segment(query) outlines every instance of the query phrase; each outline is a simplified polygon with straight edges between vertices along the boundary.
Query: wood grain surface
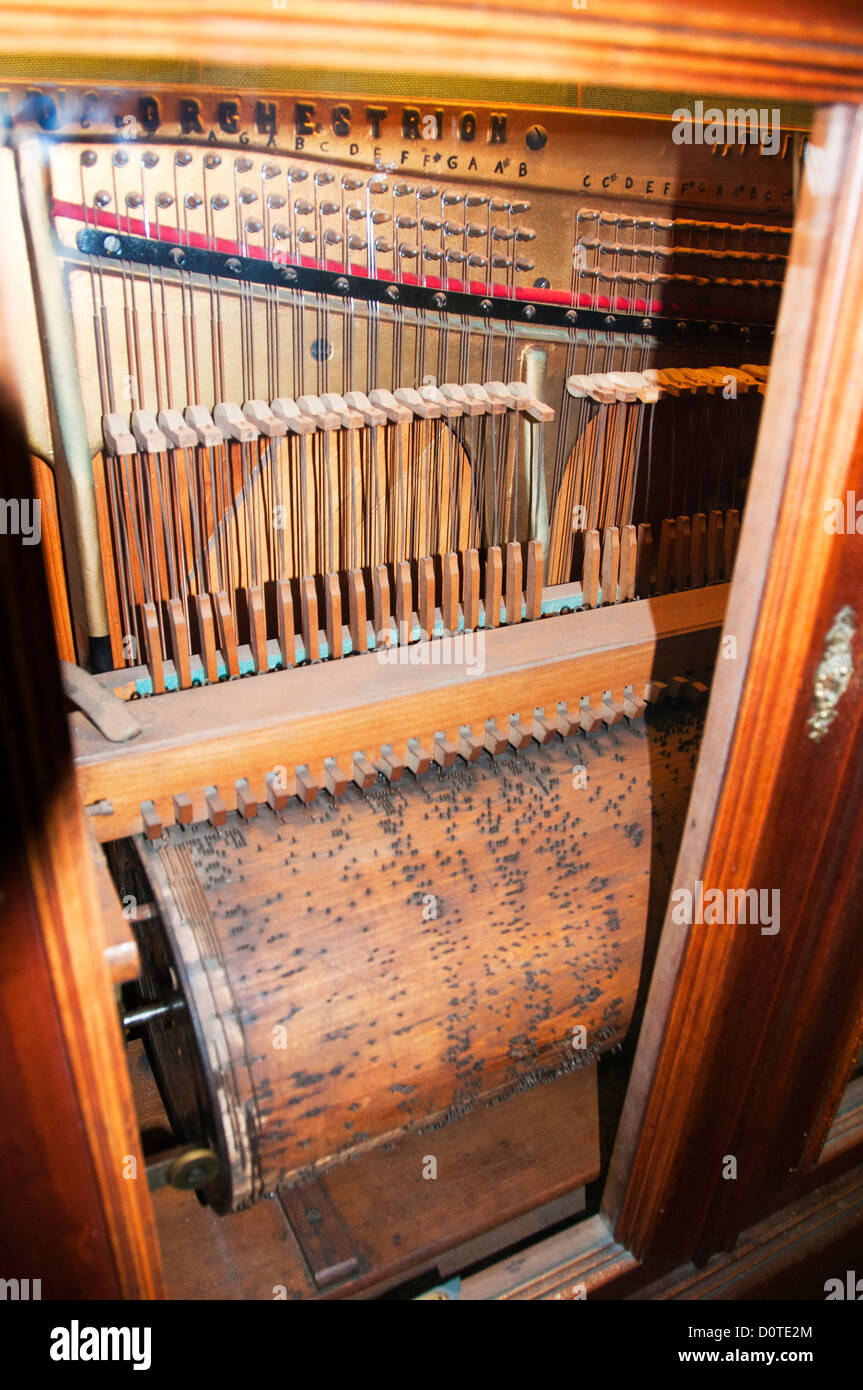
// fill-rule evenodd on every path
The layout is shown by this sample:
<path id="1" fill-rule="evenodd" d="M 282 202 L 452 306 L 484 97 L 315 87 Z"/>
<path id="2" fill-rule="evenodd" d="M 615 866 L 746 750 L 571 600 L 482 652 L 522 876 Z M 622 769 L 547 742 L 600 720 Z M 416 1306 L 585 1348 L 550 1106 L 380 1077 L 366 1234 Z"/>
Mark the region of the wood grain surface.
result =
<path id="1" fill-rule="evenodd" d="M 571 0 L 491 0 L 467 6 L 454 0 L 432 3 L 375 0 L 359 6 L 349 0 L 321 0 L 311 9 L 300 0 L 254 0 L 240 8 L 234 0 L 209 0 L 191 10 L 158 0 L 143 9 L 135 0 L 93 0 L 83 12 L 77 0 L 7 0 L 0 21 L 0 50 L 10 54 L 118 55 L 126 59 L 194 59 L 199 63 L 272 64 L 362 70 L 458 74 L 516 80 L 585 82 L 691 91 L 720 91 L 814 101 L 856 99 L 863 90 L 863 27 L 857 5 L 830 10 L 812 0 L 801 0 L 779 7 L 767 0 L 712 0 L 681 12 L 659 0 L 607 0 L 575 10 Z"/>
<path id="2" fill-rule="evenodd" d="M 445 770 L 433 765 L 421 775 L 304 805 L 292 800 L 278 816 L 265 807 L 253 821 L 231 814 L 223 827 L 172 828 L 161 842 L 138 841 L 139 852 L 210 1047 L 209 1064 L 217 1109 L 226 1128 L 232 1193 L 214 1199 L 242 1204 L 286 1179 L 370 1146 L 401 1130 L 456 1119 L 483 1097 L 517 1091 L 550 1074 L 580 1066 L 624 1035 L 635 999 L 647 918 L 651 865 L 661 848 L 663 818 L 678 827 L 697 753 L 697 715 L 671 710 L 656 730 L 627 721 L 600 731 Z M 575 1026 L 584 1026 L 583 1046 L 573 1046 Z"/>

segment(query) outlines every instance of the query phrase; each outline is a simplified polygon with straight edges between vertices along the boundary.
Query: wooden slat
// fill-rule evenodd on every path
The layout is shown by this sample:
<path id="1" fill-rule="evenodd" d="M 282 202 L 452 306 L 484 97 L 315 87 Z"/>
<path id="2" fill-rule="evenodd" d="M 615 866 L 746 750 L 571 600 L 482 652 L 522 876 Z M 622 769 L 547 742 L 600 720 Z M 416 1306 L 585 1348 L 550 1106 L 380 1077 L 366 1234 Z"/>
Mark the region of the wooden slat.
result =
<path id="1" fill-rule="evenodd" d="M 484 600 L 485 622 L 485 629 L 496 628 L 500 622 L 502 586 L 502 562 L 501 551 L 499 547 L 491 547 L 488 551 L 486 559 L 485 592 Z"/>
<path id="2" fill-rule="evenodd" d="M 534 620 L 540 618 L 543 583 L 543 572 L 544 566 L 543 551 L 541 542 L 534 540 L 527 543 L 527 570 L 525 599 L 526 605 L 526 615 L 529 620 Z"/>
<path id="3" fill-rule="evenodd" d="M 391 640 L 391 610 L 389 577 L 385 566 L 380 565 L 375 567 L 373 574 L 373 620 L 376 645 L 388 645 Z"/>
<path id="4" fill-rule="evenodd" d="M 621 601 L 634 599 L 635 594 L 637 555 L 637 546 L 636 529 L 634 525 L 626 525 L 621 530 L 619 584 Z"/>
<path id="5" fill-rule="evenodd" d="M 584 558 L 582 584 L 583 607 L 592 609 L 596 608 L 599 600 L 600 552 L 600 539 L 599 532 L 595 530 L 590 530 L 585 533 L 584 544 Z"/>
<path id="6" fill-rule="evenodd" d="M 423 637 L 427 639 L 433 635 L 435 622 L 435 584 L 434 565 L 431 557 L 423 557 L 418 562 L 418 600 L 417 607 L 420 630 Z"/>
<path id="7" fill-rule="evenodd" d="M 443 556 L 442 565 L 442 616 L 444 631 L 452 634 L 458 630 L 458 593 L 459 579 L 458 556 L 452 553 Z"/>
<path id="8" fill-rule="evenodd" d="M 478 552 L 472 549 L 465 552 L 463 559 L 464 572 L 463 607 L 464 627 L 466 631 L 473 631 L 478 627 L 479 617 L 480 591 L 480 569 Z"/>
<path id="9" fill-rule="evenodd" d="M 283 666 L 286 670 L 296 664 L 295 630 L 293 600 L 290 583 L 286 580 L 279 580 L 276 585 L 276 599 L 279 645 Z"/>
<path id="10" fill-rule="evenodd" d="M 725 580 L 730 580 L 733 573 L 740 525 L 739 520 L 739 513 L 732 508 L 726 514 L 724 521 L 722 565 L 722 573 Z"/>
<path id="11" fill-rule="evenodd" d="M 222 591 L 215 595 L 216 603 L 216 616 L 219 633 L 219 638 L 222 655 L 229 677 L 239 676 L 239 662 L 234 618 L 228 594 Z"/>
<path id="12" fill-rule="evenodd" d="M 307 662 L 317 662 L 320 657 L 320 646 L 317 595 L 314 580 L 310 575 L 300 580 L 301 617 L 303 640 Z"/>
<path id="13" fill-rule="evenodd" d="M 666 518 L 662 523 L 654 586 L 654 593 L 659 594 L 667 593 L 670 587 L 673 564 L 676 530 L 676 525 L 674 519 Z"/>
<path id="14" fill-rule="evenodd" d="M 196 606 L 201 657 L 206 677 L 209 682 L 214 683 L 218 681 L 218 670 L 215 631 L 211 600 L 209 594 L 201 594 L 196 596 Z"/>
<path id="15" fill-rule="evenodd" d="M 705 579 L 706 545 L 706 516 L 702 513 L 697 513 L 692 516 L 691 531 L 690 576 L 692 587 L 699 588 L 703 586 Z"/>
<path id="16" fill-rule="evenodd" d="M 268 665 L 265 610 L 262 590 L 257 586 L 246 589 L 250 644 L 256 673 L 267 672 Z"/>
<path id="17" fill-rule="evenodd" d="M 603 544 L 601 567 L 601 593 L 603 605 L 614 604 L 618 601 L 618 592 L 620 557 L 620 540 L 618 528 L 614 527 L 608 527 L 605 533 Z"/>
<path id="18" fill-rule="evenodd" d="M 721 511 L 715 510 L 709 514 L 708 523 L 706 553 L 706 579 L 708 583 L 718 582 L 722 576 L 723 522 L 723 517 Z"/>
<path id="19" fill-rule="evenodd" d="M 505 607 L 506 623 L 511 624 L 521 622 L 523 597 L 522 591 L 523 565 L 521 545 L 517 542 L 512 542 L 507 545 L 506 556 L 506 596 Z"/>
<path id="20" fill-rule="evenodd" d="M 342 608 L 339 578 L 337 574 L 326 574 L 324 581 L 325 609 L 325 625 L 328 650 L 330 658 L 340 658 L 343 653 L 342 618 Z"/>
<path id="21" fill-rule="evenodd" d="M 638 526 L 637 537 L 636 586 L 635 593 L 640 600 L 647 597 L 651 594 L 653 557 L 652 550 L 652 529 L 650 523 L 642 523 Z"/>
<path id="22" fill-rule="evenodd" d="M 675 588 L 679 591 L 689 587 L 690 558 L 691 542 L 691 522 L 689 516 L 677 516 L 676 521 L 673 568 Z"/>
<path id="23" fill-rule="evenodd" d="M 141 609 L 147 657 L 147 665 L 150 675 L 154 694 L 164 693 L 165 687 L 161 642 L 155 606 L 151 604 L 144 604 Z"/>
<path id="24" fill-rule="evenodd" d="M 395 574 L 395 593 L 396 623 L 399 644 L 404 645 L 410 641 L 412 624 L 412 590 L 410 566 L 407 561 L 401 561 L 396 565 Z"/>
<path id="25" fill-rule="evenodd" d="M 366 607 L 366 593 L 361 571 L 353 569 L 348 577 L 349 626 L 353 651 L 358 653 L 365 652 L 368 646 Z"/>

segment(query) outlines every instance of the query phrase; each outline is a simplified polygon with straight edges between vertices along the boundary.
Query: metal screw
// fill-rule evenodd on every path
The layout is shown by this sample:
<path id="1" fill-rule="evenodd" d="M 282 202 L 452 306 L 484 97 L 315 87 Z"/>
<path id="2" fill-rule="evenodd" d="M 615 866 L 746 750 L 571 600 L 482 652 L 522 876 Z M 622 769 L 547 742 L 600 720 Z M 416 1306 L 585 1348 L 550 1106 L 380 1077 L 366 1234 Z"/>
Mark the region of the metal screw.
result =
<path id="1" fill-rule="evenodd" d="M 387 288 L 386 295 L 391 301 L 395 301 L 398 299 L 399 295 L 398 287 L 391 283 Z"/>
<path id="2" fill-rule="evenodd" d="M 320 1224 L 323 1220 L 323 1215 L 319 1209 L 315 1208 L 307 1208 L 305 1214 L 308 1222 L 313 1225 Z"/>
<path id="3" fill-rule="evenodd" d="M 492 312 L 493 305 L 491 300 L 486 298 L 482 300 L 480 306 L 483 312 L 487 314 Z"/>
<path id="4" fill-rule="evenodd" d="M 524 317 L 531 321 L 535 317 L 536 311 L 534 304 L 527 304 L 524 308 L 523 313 Z"/>
<path id="5" fill-rule="evenodd" d="M 445 294 L 439 291 L 434 294 L 433 301 L 436 308 L 443 310 L 446 306 L 447 301 Z"/>
<path id="6" fill-rule="evenodd" d="M 241 272 L 242 268 L 241 262 L 238 258 L 232 257 L 226 261 L 226 267 L 231 273 L 238 274 Z"/>
<path id="7" fill-rule="evenodd" d="M 121 249 L 121 243 L 118 237 L 113 235 L 109 235 L 104 238 L 104 251 L 108 254 L 116 255 L 120 253 Z"/>
<path id="8" fill-rule="evenodd" d="M 342 275 L 335 280 L 335 289 L 341 293 L 347 293 L 349 290 L 349 282 L 347 278 Z"/>
<path id="9" fill-rule="evenodd" d="M 185 260 L 185 253 L 180 247 L 175 247 L 170 250 L 169 255 L 169 259 L 172 264 L 176 266 L 181 266 Z"/>

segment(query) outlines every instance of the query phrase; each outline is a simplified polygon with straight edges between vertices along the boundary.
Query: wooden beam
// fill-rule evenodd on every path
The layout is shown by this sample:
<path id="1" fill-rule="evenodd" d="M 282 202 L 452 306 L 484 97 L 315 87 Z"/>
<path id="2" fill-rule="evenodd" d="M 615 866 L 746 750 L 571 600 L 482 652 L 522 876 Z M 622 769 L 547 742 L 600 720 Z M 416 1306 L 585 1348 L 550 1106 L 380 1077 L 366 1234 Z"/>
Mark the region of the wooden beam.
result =
<path id="1" fill-rule="evenodd" d="M 126 61 L 145 59 L 240 64 L 271 66 L 280 57 L 292 67 L 457 74 L 514 80 L 581 82 L 699 92 L 719 92 L 810 101 L 857 99 L 863 94 L 863 19 L 856 8 L 827 9 L 815 0 L 801 0 L 778 7 L 770 0 L 710 0 L 682 11 L 657 0 L 609 0 L 574 11 L 570 0 L 524 0 L 518 5 L 502 0 L 470 5 L 373 0 L 359 8 L 348 0 L 321 0 L 311 9 L 301 0 L 243 8 L 233 0 L 206 0 L 192 9 L 157 0 L 142 8 L 135 0 L 93 0 L 83 11 L 76 0 L 8 0 L 0 17 L 0 51 L 17 55 L 114 55 Z"/>
<path id="2" fill-rule="evenodd" d="M 151 801 L 165 826 L 173 822 L 173 797 L 180 792 L 192 797 L 196 819 L 206 819 L 205 791 L 218 767 L 221 793 L 244 777 L 262 802 L 266 773 L 276 765 L 304 765 L 323 784 L 325 759 L 334 756 L 342 767 L 350 767 L 358 748 L 374 763 L 383 744 L 392 745 L 402 758 L 409 738 L 431 747 L 438 730 L 457 745 L 462 725 L 480 735 L 489 718 L 505 729 L 514 713 L 532 727 L 535 708 L 555 709 L 562 699 L 575 708 L 583 695 L 599 699 L 603 691 L 633 684 L 640 695 L 650 679 L 671 679 L 679 670 L 705 670 L 713 661 L 728 588 L 724 585 L 477 634 L 476 663 L 431 664 L 435 642 L 269 675 L 265 681 L 228 683 L 172 693 L 135 705 L 142 732 L 121 755 L 119 745 L 109 745 L 84 717 L 71 716 L 80 791 L 86 806 L 103 803 L 92 824 L 101 841 L 142 831 L 140 803 Z"/>
<path id="3" fill-rule="evenodd" d="M 863 323 L 857 310 L 863 291 L 863 109 L 838 108 L 821 116 L 814 139 L 826 152 L 835 176 L 815 194 L 806 186 L 798 217 L 734 580 L 688 821 L 673 882 L 678 888 L 756 888 L 781 895 L 779 930 L 765 935 L 758 925 L 681 925 L 670 902 L 604 1201 L 617 1238 L 639 1257 L 689 1259 L 729 1248 L 740 1230 L 782 1199 L 790 1180 L 815 1162 L 853 1065 L 863 1013 L 863 960 L 859 947 L 859 903 L 863 887 L 863 762 L 863 689 L 857 674 L 822 741 L 810 738 L 814 682 L 839 612 L 853 604 L 858 631 L 844 661 L 860 669 L 859 595 L 863 586 L 863 555 L 857 535 L 831 535 L 824 524 L 828 499 L 863 494 L 863 406 L 846 384 L 863 371 Z M 738 1181 L 725 1180 L 728 1156 L 735 1159 Z"/>

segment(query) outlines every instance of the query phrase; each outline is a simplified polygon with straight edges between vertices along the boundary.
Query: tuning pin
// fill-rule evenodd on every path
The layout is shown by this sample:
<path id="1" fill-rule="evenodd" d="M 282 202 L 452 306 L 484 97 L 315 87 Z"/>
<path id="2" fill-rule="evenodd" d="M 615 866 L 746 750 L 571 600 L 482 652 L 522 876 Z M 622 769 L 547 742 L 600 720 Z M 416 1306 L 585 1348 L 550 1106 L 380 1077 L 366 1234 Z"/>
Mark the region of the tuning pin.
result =
<path id="1" fill-rule="evenodd" d="M 498 225 L 491 227 L 491 235 L 493 240 L 507 242 L 513 239 L 513 232 L 511 229 Z"/>
<path id="2" fill-rule="evenodd" d="M 177 150 L 174 156 L 174 163 L 176 167 L 185 168 L 191 163 L 192 157 L 191 153 L 187 150 Z"/>
<path id="3" fill-rule="evenodd" d="M 509 204 L 509 212 L 514 215 L 519 215 L 530 210 L 531 206 L 531 203 L 527 201 L 514 201 Z"/>
<path id="4" fill-rule="evenodd" d="M 440 262 L 443 258 L 443 254 L 438 248 L 424 247 L 422 254 L 425 260 L 436 262 Z"/>
<path id="5" fill-rule="evenodd" d="M 308 171 L 302 168 L 293 165 L 287 172 L 288 182 L 293 183 L 302 182 L 308 178 Z"/>
<path id="6" fill-rule="evenodd" d="M 416 218 L 401 214 L 396 217 L 394 225 L 401 230 L 411 230 L 417 228 L 417 222 Z"/>
<path id="7" fill-rule="evenodd" d="M 373 225 L 382 225 L 389 222 L 391 219 L 390 215 L 382 209 L 376 209 L 370 212 L 370 220 Z"/>
<path id="8" fill-rule="evenodd" d="M 513 263 L 511 259 L 498 253 L 491 258 L 491 265 L 496 269 L 507 269 L 511 268 Z"/>
<path id="9" fill-rule="evenodd" d="M 445 260 L 450 263 L 463 264 L 467 259 L 465 253 L 458 249 L 448 249 L 445 254 Z"/>
<path id="10" fill-rule="evenodd" d="M 346 218 L 349 220 L 365 220 L 366 216 L 365 209 L 356 204 L 349 204 L 345 211 Z"/>
<path id="11" fill-rule="evenodd" d="M 443 194 L 441 200 L 442 206 L 456 206 L 461 205 L 464 201 L 464 194 L 450 190 L 446 190 Z"/>
<path id="12" fill-rule="evenodd" d="M 109 207 L 112 201 L 111 194 L 105 190 L 98 190 L 94 196 L 93 201 L 94 206 L 103 209 Z"/>
<path id="13" fill-rule="evenodd" d="M 377 237 L 373 244 L 375 252 L 383 254 L 390 254 L 393 250 L 393 243 L 383 237 Z"/>
<path id="14" fill-rule="evenodd" d="M 488 269 L 488 259 L 483 255 L 476 253 L 470 253 L 467 259 L 467 264 L 473 268 L 482 269 Z"/>
<path id="15" fill-rule="evenodd" d="M 367 187 L 370 194 L 382 194 L 387 192 L 389 187 L 386 178 L 382 175 L 376 174 L 369 179 Z"/>
<path id="16" fill-rule="evenodd" d="M 263 231 L 263 224 L 260 219 L 254 218 L 246 219 L 245 226 L 245 231 L 251 235 L 257 235 Z"/>
<path id="17" fill-rule="evenodd" d="M 141 160 L 142 166 L 147 169 L 151 169 L 157 166 L 159 162 L 159 154 L 153 150 L 146 150 L 142 153 Z"/>
<path id="18" fill-rule="evenodd" d="M 418 255 L 418 251 L 416 246 L 404 243 L 400 243 L 398 247 L 398 254 L 401 259 L 417 259 Z"/>
<path id="19" fill-rule="evenodd" d="M 347 245 L 350 250 L 360 252 L 367 250 L 368 244 L 364 238 L 356 234 L 351 234 L 348 238 Z"/>
<path id="20" fill-rule="evenodd" d="M 210 205 L 213 211 L 222 211 L 226 209 L 230 206 L 230 201 L 227 196 L 218 194 L 212 196 L 210 200 Z"/>
<path id="21" fill-rule="evenodd" d="M 335 181 L 335 175 L 331 171 L 318 169 L 314 175 L 314 183 L 318 186 L 325 186 Z"/>
<path id="22" fill-rule="evenodd" d="M 423 231 L 440 231 L 442 224 L 440 220 L 428 217 L 423 217 L 420 224 Z"/>
<path id="23" fill-rule="evenodd" d="M 313 214 L 315 210 L 313 204 L 304 199 L 296 199 L 294 202 L 294 213 L 298 216 L 308 216 Z"/>
<path id="24" fill-rule="evenodd" d="M 343 240 L 342 233 L 335 229 L 331 228 L 324 231 L 323 238 L 326 245 L 340 245 Z"/>
<path id="25" fill-rule="evenodd" d="M 91 168 L 97 163 L 97 155 L 95 151 L 91 149 L 83 150 L 80 156 L 80 163 L 82 167 Z"/>
<path id="26" fill-rule="evenodd" d="M 393 186 L 393 193 L 394 197 L 399 198 L 413 195 L 414 191 L 414 186 L 401 182 Z"/>
<path id="27" fill-rule="evenodd" d="M 443 231 L 446 236 L 464 235 L 465 229 L 464 224 L 456 221 L 447 220 L 443 226 Z"/>
<path id="28" fill-rule="evenodd" d="M 271 228 L 273 239 L 281 241 L 289 241 L 291 236 L 290 230 L 284 223 L 277 223 Z"/>
<path id="29" fill-rule="evenodd" d="M 528 259 L 518 258 L 515 262 L 515 271 L 522 273 L 527 273 L 535 269 L 535 262 Z"/>
<path id="30" fill-rule="evenodd" d="M 195 193 L 188 193 L 184 199 L 184 205 L 187 210 L 194 211 L 201 207 L 203 200 Z"/>
<path id="31" fill-rule="evenodd" d="M 315 233 L 309 229 L 301 227 L 297 230 L 296 237 L 298 243 L 311 244 L 315 244 L 317 240 Z"/>
<path id="32" fill-rule="evenodd" d="M 237 173 L 247 173 L 252 169 L 253 163 L 251 159 L 245 156 L 237 156 L 234 161 L 234 168 Z"/>
<path id="33" fill-rule="evenodd" d="M 519 226 L 515 228 L 513 233 L 515 241 L 533 241 L 536 237 L 536 233 L 534 229 Z"/>
<path id="34" fill-rule="evenodd" d="M 439 195 L 439 189 L 435 187 L 428 187 L 417 190 L 417 200 L 426 200 L 432 198 L 437 198 Z"/>
<path id="35" fill-rule="evenodd" d="M 360 189 L 363 185 L 362 179 L 352 175 L 344 175 L 341 180 L 341 186 L 344 191 L 351 192 Z"/>
<path id="36" fill-rule="evenodd" d="M 140 193 L 136 192 L 130 192 L 125 195 L 125 203 L 127 208 L 139 208 L 142 206 L 143 200 Z"/>
<path id="37" fill-rule="evenodd" d="M 281 171 L 279 167 L 275 164 L 267 163 L 262 166 L 261 173 L 262 179 L 267 180 L 278 177 Z"/>
<path id="38" fill-rule="evenodd" d="M 258 195 L 256 191 L 248 188 L 239 189 L 238 198 L 239 202 L 244 205 L 250 205 L 258 200 Z"/>
<path id="39" fill-rule="evenodd" d="M 278 210 L 282 208 L 286 205 L 286 198 L 280 194 L 272 193 L 267 195 L 267 207 L 271 210 Z"/>
<path id="40" fill-rule="evenodd" d="M 174 203 L 174 199 L 172 195 L 166 192 L 161 192 L 156 195 L 155 202 L 157 208 L 164 210 L 171 207 Z"/>
<path id="41" fill-rule="evenodd" d="M 125 150 L 117 149 L 112 154 L 112 164 L 116 167 L 125 167 L 128 163 L 128 154 Z"/>
<path id="42" fill-rule="evenodd" d="M 222 162 L 221 156 L 213 152 L 209 152 L 204 156 L 203 163 L 205 170 L 210 171 L 214 170 L 220 166 Z"/>
<path id="43" fill-rule="evenodd" d="M 340 205 L 332 201 L 325 200 L 320 203 L 318 211 L 320 216 L 330 216 L 338 214 L 341 210 Z"/>
<path id="44" fill-rule="evenodd" d="M 466 225 L 465 230 L 467 237 L 474 239 L 487 236 L 487 229 L 479 224 L 471 222 Z"/>
<path id="45" fill-rule="evenodd" d="M 486 206 L 489 200 L 486 195 L 479 193 L 472 193 L 465 196 L 465 207 L 479 207 Z"/>

